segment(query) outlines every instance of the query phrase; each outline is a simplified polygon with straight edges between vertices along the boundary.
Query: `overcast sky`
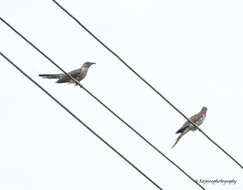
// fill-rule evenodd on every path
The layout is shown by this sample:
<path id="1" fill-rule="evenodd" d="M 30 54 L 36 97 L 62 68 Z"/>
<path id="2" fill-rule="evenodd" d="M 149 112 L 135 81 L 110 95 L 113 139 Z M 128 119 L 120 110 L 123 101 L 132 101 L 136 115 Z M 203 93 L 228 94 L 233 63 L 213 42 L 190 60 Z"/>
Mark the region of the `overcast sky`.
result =
<path id="1" fill-rule="evenodd" d="M 58 0 L 65 7 L 133 67 L 137 71 L 189 117 L 200 110 L 203 105 L 208 107 L 207 117 L 202 126 L 203 130 L 243 165 L 242 136 L 243 90 L 242 86 L 243 76 L 243 24 L 243 2 L 235 0 L 206 0 L 202 1 L 188 0 L 183 1 L 139 0 L 84 0 L 80 1 L 70 0 Z M 67 71 L 78 68 L 86 61 L 97 62 L 90 69 L 87 77 L 81 83 L 99 98 L 193 177 L 204 180 L 236 180 L 236 184 L 201 184 L 208 190 L 242 190 L 243 186 L 242 169 L 211 143 L 199 132 L 188 132 L 173 150 L 171 147 L 177 137 L 175 133 L 186 120 L 167 104 L 114 57 L 74 22 L 50 0 L 35 1 L 31 0 L 0 0 L 0 15 Z M 135 170 L 69 115 L 54 102 L 10 65 L 7 61 L 0 57 L 0 78 L 1 82 L 0 99 L 0 190 L 54 190 L 79 189 L 92 190 L 96 189 L 115 190 L 133 189 L 150 190 L 157 189 Z M 45 80 L 38 77 L 39 73 L 60 73 L 58 69 L 20 38 L 4 24 L 0 21 L 0 50 L 32 77 L 74 112 L 80 118 L 149 176 L 165 190 L 184 189 L 192 190 L 201 189 L 184 175 L 81 89 L 68 84 L 57 84 L 52 80 Z"/>

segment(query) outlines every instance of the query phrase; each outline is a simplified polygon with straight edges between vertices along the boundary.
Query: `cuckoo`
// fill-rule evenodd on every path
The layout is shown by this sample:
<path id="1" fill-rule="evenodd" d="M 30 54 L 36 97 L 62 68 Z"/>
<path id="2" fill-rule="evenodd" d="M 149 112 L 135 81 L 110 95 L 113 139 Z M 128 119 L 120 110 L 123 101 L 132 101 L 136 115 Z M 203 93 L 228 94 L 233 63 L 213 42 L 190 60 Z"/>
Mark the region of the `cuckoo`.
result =
<path id="1" fill-rule="evenodd" d="M 75 79 L 80 82 L 82 80 L 86 77 L 88 70 L 91 65 L 96 64 L 92 62 L 85 62 L 80 68 L 72 71 L 67 74 L 69 74 Z M 75 81 L 73 80 L 67 75 L 63 73 L 64 74 L 39 74 L 39 76 L 44 78 L 51 79 L 59 79 L 55 82 L 60 83 L 75 83 Z"/>
<path id="2" fill-rule="evenodd" d="M 182 127 L 176 132 L 176 134 L 180 134 L 177 139 L 175 143 L 172 147 L 173 148 L 186 133 L 190 131 L 195 131 L 197 128 L 188 121 L 186 121 Z M 195 125 L 199 127 L 203 122 L 205 120 L 207 109 L 206 107 L 202 107 L 201 111 L 200 112 L 196 114 L 191 117 L 190 118 L 190 119 Z"/>

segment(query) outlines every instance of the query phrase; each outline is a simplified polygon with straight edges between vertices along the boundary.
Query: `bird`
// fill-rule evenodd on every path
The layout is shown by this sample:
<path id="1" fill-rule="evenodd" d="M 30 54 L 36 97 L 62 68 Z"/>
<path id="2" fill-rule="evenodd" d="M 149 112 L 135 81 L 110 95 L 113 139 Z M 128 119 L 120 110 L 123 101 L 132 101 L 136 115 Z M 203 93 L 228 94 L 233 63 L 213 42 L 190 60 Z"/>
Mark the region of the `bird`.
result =
<path id="1" fill-rule="evenodd" d="M 180 134 L 177 139 L 173 146 L 172 145 L 172 149 L 186 133 L 190 131 L 195 131 L 197 128 L 188 121 L 186 121 L 182 127 L 176 132 L 176 134 Z M 192 121 L 195 125 L 199 127 L 204 121 L 206 117 L 207 107 L 202 107 L 200 112 L 196 114 L 191 117 L 190 116 L 190 121 Z"/>
<path id="2" fill-rule="evenodd" d="M 97 63 L 91 62 L 86 62 L 78 69 L 76 69 L 69 72 L 67 73 L 70 75 L 75 79 L 80 82 L 82 80 L 86 77 L 88 70 L 91 65 L 95 64 Z M 55 82 L 58 83 L 75 83 L 77 85 L 75 81 L 73 80 L 67 75 L 63 73 L 59 73 L 61 74 L 39 74 L 39 76 L 48 79 L 59 79 Z"/>

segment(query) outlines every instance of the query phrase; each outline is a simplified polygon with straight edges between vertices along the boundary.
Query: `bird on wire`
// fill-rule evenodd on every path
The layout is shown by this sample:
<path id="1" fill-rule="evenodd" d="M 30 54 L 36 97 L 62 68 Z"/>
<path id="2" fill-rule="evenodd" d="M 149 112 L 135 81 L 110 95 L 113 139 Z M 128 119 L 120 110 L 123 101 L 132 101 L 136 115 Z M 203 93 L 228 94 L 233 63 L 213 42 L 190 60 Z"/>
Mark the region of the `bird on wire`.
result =
<path id="1" fill-rule="evenodd" d="M 186 133 L 190 131 L 195 131 L 197 128 L 188 121 L 186 121 L 182 127 L 176 132 L 176 134 L 180 134 L 177 139 L 173 146 L 172 145 L 172 149 Z M 195 125 L 199 127 L 204 121 L 206 117 L 207 107 L 202 107 L 202 108 L 200 112 L 196 114 L 191 117 L 190 118 L 190 119 Z"/>
<path id="2" fill-rule="evenodd" d="M 88 70 L 91 65 L 96 64 L 92 62 L 85 62 L 80 68 L 69 72 L 68 74 L 70 75 L 75 79 L 80 82 L 82 80 L 86 77 Z M 71 79 L 70 78 L 69 76 L 63 73 L 64 74 L 39 74 L 39 76 L 48 79 L 59 79 L 55 82 L 58 83 L 75 83 L 75 81 Z"/>

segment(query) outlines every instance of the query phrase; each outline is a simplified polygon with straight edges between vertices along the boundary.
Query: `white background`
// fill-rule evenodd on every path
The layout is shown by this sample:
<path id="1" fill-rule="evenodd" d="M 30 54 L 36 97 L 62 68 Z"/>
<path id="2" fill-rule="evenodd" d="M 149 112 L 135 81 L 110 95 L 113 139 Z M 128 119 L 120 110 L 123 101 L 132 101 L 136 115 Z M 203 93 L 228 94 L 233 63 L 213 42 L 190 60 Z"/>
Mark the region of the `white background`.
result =
<path id="1" fill-rule="evenodd" d="M 85 0 L 81 1 L 69 0 L 58 1 L 114 50 L 188 116 L 198 112 L 202 106 L 208 106 L 208 114 L 202 129 L 242 164 L 243 163 L 242 136 L 243 129 L 242 122 L 243 92 L 242 84 L 243 44 L 243 1 L 209 0 L 202 1 L 188 0 L 183 1 L 137 0 Z M 243 186 L 242 169 L 212 144 L 199 132 L 191 132 L 184 136 L 174 149 L 170 149 L 176 138 L 175 132 L 186 120 L 175 111 L 73 21 L 50 0 L 35 1 L 31 0 L 0 0 L 0 15 L 16 28 L 67 71 L 78 68 L 86 61 L 93 61 L 98 64 L 91 67 L 87 77 L 82 83 L 86 87 L 173 160 L 196 179 L 237 179 L 236 185 L 204 184 L 205 188 L 211 190 L 242 190 Z M 0 98 L 0 190 L 28 190 L 79 189 L 92 190 L 97 189 L 114 190 L 135 189 L 152 190 L 156 188 L 107 147 L 11 66 L 6 60 L 0 57 L 0 79 L 1 83 Z M 65 84 L 58 85 L 52 80 L 45 80 L 38 77 L 38 73 L 54 73 L 61 72 L 0 21 L 0 50 L 66 105 L 85 122 L 166 190 L 181 189 L 200 189 L 177 169 L 133 133 L 80 88 Z"/>

